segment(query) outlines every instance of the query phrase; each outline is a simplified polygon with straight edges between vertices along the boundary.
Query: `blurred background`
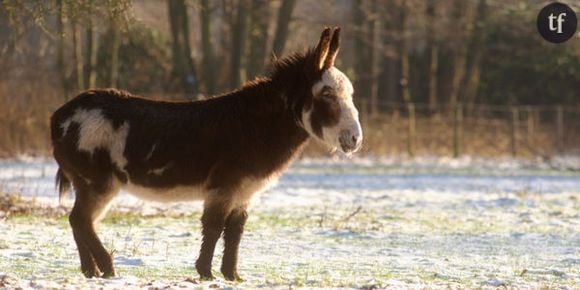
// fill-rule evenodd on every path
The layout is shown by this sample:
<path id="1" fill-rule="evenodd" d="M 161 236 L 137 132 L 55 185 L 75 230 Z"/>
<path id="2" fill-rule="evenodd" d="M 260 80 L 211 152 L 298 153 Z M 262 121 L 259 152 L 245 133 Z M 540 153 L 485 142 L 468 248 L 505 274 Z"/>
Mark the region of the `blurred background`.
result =
<path id="1" fill-rule="evenodd" d="M 0 156 L 50 155 L 49 117 L 56 108 L 85 89 L 97 87 L 115 87 L 155 99 L 201 99 L 230 90 L 255 77 L 267 74 L 271 58 L 315 45 L 323 26 L 340 26 L 343 30 L 342 46 L 336 66 L 350 76 L 355 88 L 355 101 L 360 111 L 366 138 L 362 155 L 385 156 L 503 156 L 547 160 L 555 156 L 580 155 L 580 43 L 578 34 L 564 44 L 552 44 L 541 38 L 536 27 L 536 15 L 549 1 L 495 0 L 367 0 L 272 0 L 169 0 L 165 1 L 125 0 L 57 0 L 37 1 L 16 0 L 0 2 Z M 321 145 L 312 144 L 304 154 L 310 156 L 330 155 Z M 564 1 L 576 11 L 580 11 L 580 1 Z"/>

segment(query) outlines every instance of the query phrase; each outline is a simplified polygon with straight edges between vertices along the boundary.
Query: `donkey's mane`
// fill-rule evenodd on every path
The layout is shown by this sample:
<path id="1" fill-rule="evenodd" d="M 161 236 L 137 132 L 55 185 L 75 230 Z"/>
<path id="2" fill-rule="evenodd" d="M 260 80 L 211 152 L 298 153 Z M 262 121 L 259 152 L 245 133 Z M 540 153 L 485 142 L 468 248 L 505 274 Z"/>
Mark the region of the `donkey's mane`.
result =
<path id="1" fill-rule="evenodd" d="M 237 93 L 244 90 L 250 90 L 257 87 L 262 86 L 265 84 L 269 84 L 271 89 L 279 91 L 283 90 L 294 85 L 293 83 L 297 80 L 296 76 L 300 76 L 304 74 L 304 67 L 315 50 L 311 48 L 304 52 L 295 52 L 282 58 L 274 60 L 270 72 L 263 76 L 256 77 L 255 79 L 247 81 L 240 87 L 231 91 L 217 95 L 213 98 L 217 98 Z"/>
<path id="2" fill-rule="evenodd" d="M 304 84 L 306 79 L 305 68 L 315 49 L 310 49 L 304 52 L 295 52 L 283 58 L 273 61 L 271 71 L 265 76 L 258 77 L 252 80 L 247 81 L 239 87 L 233 90 L 214 96 L 202 101 L 191 102 L 200 104 L 213 102 L 220 103 L 220 109 L 216 110 L 214 114 L 236 114 L 244 111 L 251 114 L 272 113 L 273 110 L 280 105 L 291 109 L 292 118 L 296 118 L 296 111 L 301 110 L 297 106 L 302 105 L 302 97 L 290 94 L 297 91 L 299 86 Z"/>
<path id="3" fill-rule="evenodd" d="M 310 58 L 315 49 L 311 48 L 304 52 L 295 52 L 285 57 L 278 59 L 273 62 L 273 68 L 270 74 L 270 78 L 274 78 L 284 72 L 290 70 L 294 68 L 302 67 L 303 64 Z"/>
<path id="4" fill-rule="evenodd" d="M 273 61 L 270 72 L 264 76 L 260 76 L 246 82 L 239 87 L 232 90 L 211 96 L 204 100 L 157 100 L 156 103 L 189 103 L 200 104 L 209 101 L 215 101 L 222 98 L 235 95 L 251 95 L 244 92 L 251 91 L 261 90 L 265 93 L 279 93 L 290 87 L 294 86 L 296 81 L 304 74 L 304 67 L 314 52 L 313 47 L 303 52 L 296 52 L 284 57 Z M 150 98 L 139 96 L 141 95 L 131 93 L 122 89 L 108 88 L 107 89 L 89 90 L 87 94 L 106 94 L 120 98 L 134 98 L 147 100 L 151 100 Z"/>

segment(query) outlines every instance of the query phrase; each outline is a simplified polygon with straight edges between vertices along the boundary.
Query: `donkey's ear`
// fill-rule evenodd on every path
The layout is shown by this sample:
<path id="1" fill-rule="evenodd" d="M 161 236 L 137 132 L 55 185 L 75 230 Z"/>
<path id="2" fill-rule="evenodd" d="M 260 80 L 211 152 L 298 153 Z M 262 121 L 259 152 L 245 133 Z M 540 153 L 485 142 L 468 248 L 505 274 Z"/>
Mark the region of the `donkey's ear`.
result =
<path id="1" fill-rule="evenodd" d="M 323 31 L 321 35 L 320 40 L 314 52 L 314 62 L 315 70 L 318 71 L 322 70 L 323 67 L 328 54 L 329 49 L 331 40 L 330 38 L 331 30 L 330 28 L 326 27 Z"/>
<path id="2" fill-rule="evenodd" d="M 323 65 L 322 70 L 326 70 L 334 66 L 334 63 L 339 50 L 340 44 L 340 28 L 336 27 L 334 30 L 331 41 L 330 40 L 329 50 Z"/>

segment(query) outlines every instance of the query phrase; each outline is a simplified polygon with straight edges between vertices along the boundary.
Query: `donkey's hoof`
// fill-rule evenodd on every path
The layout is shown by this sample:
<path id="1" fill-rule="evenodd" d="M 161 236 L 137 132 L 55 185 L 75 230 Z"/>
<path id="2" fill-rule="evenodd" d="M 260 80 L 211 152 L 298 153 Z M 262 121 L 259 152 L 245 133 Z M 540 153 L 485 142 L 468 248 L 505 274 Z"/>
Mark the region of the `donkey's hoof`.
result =
<path id="1" fill-rule="evenodd" d="M 244 282 L 244 281 L 239 275 L 236 271 L 229 273 L 225 273 L 223 270 L 222 273 L 223 274 L 225 279 L 229 281 L 240 282 Z"/>
<path id="2" fill-rule="evenodd" d="M 208 274 L 200 274 L 200 281 L 211 281 L 215 280 L 215 277 L 210 273 Z"/>
<path id="3" fill-rule="evenodd" d="M 100 277 L 100 273 L 96 272 L 93 272 L 89 271 L 90 272 L 83 272 L 83 275 L 87 278 L 95 278 Z"/>
<path id="4" fill-rule="evenodd" d="M 83 274 L 86 278 L 91 278 L 100 277 L 101 275 L 100 271 L 95 267 L 94 268 L 84 269 L 81 270 Z"/>
<path id="5" fill-rule="evenodd" d="M 111 278 L 116 276 L 115 270 L 114 269 L 110 269 L 112 270 L 105 271 L 102 276 L 102 278 Z"/>
<path id="6" fill-rule="evenodd" d="M 209 263 L 209 267 L 204 264 L 197 262 L 196 263 L 196 269 L 198 273 L 200 276 L 200 280 L 203 281 L 208 281 L 215 280 L 215 278 L 212 274 L 211 267 L 211 263 Z"/>

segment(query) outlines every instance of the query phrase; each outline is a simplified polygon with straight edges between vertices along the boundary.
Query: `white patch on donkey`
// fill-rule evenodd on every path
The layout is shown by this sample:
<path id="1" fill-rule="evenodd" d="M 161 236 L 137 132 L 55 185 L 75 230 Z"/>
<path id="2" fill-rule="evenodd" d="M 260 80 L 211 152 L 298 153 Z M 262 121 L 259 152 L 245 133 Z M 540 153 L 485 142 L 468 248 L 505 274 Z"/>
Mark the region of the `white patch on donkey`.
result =
<path id="1" fill-rule="evenodd" d="M 126 121 L 117 129 L 115 130 L 111 121 L 104 117 L 101 110 L 97 109 L 88 110 L 78 109 L 71 118 L 62 123 L 61 127 L 63 130 L 63 136 L 66 135 L 72 121 L 80 125 L 79 134 L 79 139 L 77 145 L 78 150 L 87 152 L 93 154 L 95 149 L 100 148 L 104 148 L 108 149 L 112 161 L 119 169 L 124 171 L 127 161 L 123 154 L 129 130 L 129 125 Z"/>

